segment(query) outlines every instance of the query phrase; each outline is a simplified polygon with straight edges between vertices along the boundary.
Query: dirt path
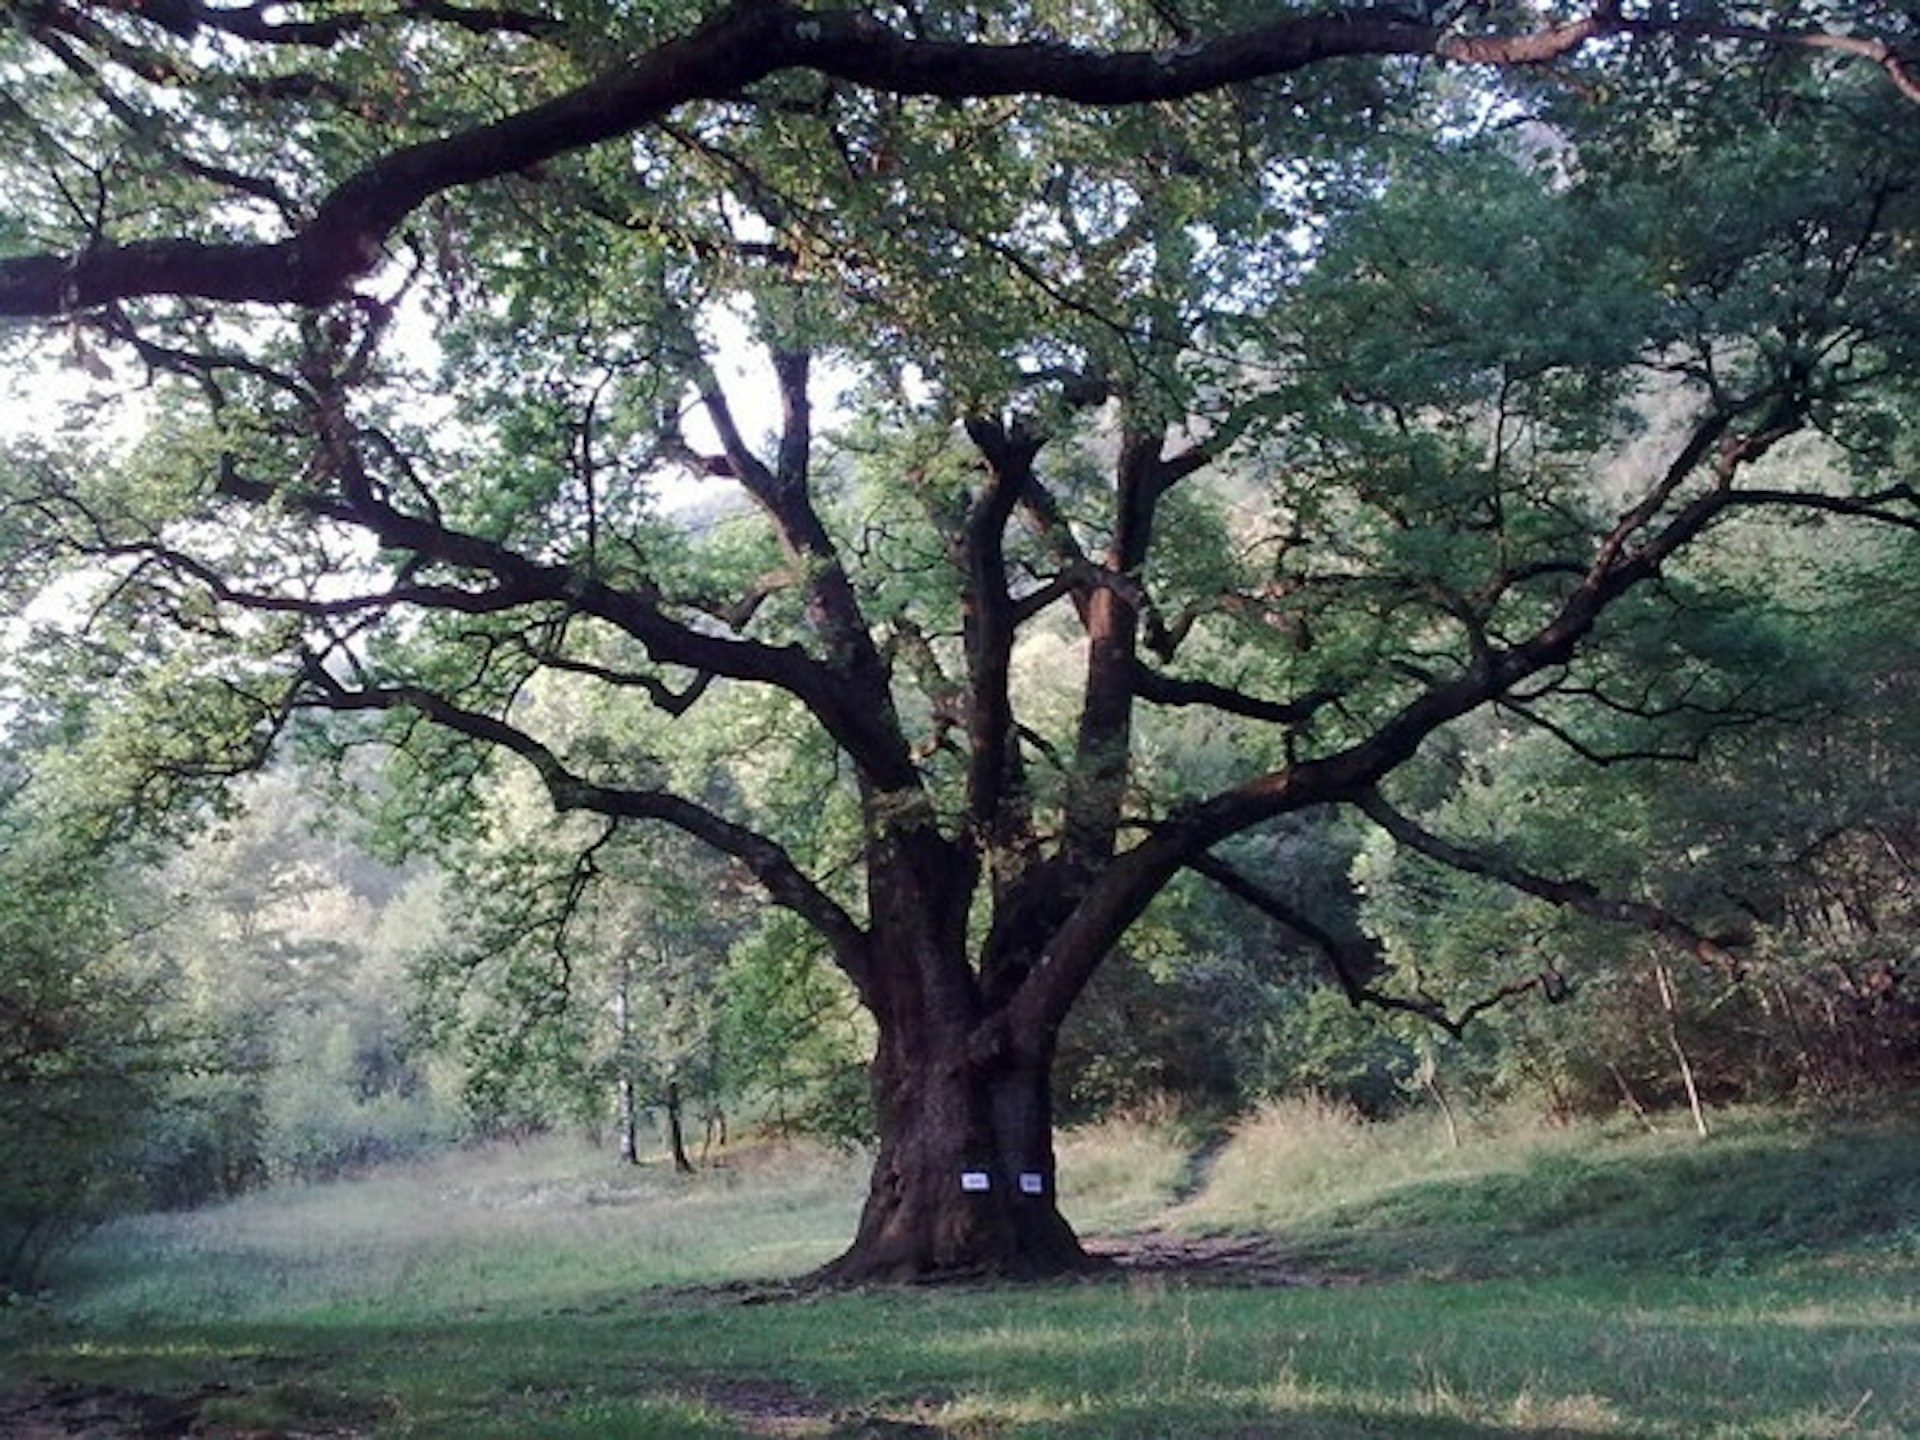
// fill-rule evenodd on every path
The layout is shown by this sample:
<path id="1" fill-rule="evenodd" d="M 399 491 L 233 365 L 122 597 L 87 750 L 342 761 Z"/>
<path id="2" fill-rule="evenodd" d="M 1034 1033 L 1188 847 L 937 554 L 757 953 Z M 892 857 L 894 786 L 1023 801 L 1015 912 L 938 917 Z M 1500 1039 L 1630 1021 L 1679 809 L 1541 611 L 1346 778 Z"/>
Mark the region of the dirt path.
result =
<path id="1" fill-rule="evenodd" d="M 778 1440 L 946 1440 L 950 1433 L 926 1419 L 942 1402 L 931 1396 L 905 1413 L 895 1411 L 871 1413 L 823 1407 L 817 1398 L 777 1381 L 728 1381 L 711 1383 L 699 1391 L 701 1398 L 747 1435 Z"/>
<path id="2" fill-rule="evenodd" d="M 1192 1236 L 1156 1229 L 1112 1237 L 1094 1237 L 1085 1242 L 1088 1252 L 1114 1261 L 1124 1275 L 1149 1275 L 1203 1285 L 1261 1287 L 1323 1287 L 1358 1283 L 1358 1277 L 1311 1270 L 1282 1255 L 1266 1238 L 1255 1235 Z"/>

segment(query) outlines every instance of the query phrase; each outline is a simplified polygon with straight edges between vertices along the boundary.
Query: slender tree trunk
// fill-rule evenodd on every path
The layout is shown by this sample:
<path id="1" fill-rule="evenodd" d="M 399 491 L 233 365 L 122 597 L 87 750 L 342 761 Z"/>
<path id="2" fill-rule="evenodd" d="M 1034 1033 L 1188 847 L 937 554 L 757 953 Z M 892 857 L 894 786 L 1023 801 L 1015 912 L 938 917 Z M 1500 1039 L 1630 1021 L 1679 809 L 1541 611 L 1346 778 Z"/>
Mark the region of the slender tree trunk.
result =
<path id="1" fill-rule="evenodd" d="M 638 1107 L 635 1083 L 631 1075 L 623 1070 L 618 1079 L 618 1135 L 619 1157 L 622 1162 L 635 1165 L 639 1164 L 638 1137 Z"/>
<path id="2" fill-rule="evenodd" d="M 639 1161 L 638 1140 L 638 1101 L 631 1048 L 631 961 L 623 954 L 618 969 L 615 1005 L 618 1070 L 617 1087 L 619 1156 L 623 1162 L 637 1165 Z"/>
<path id="3" fill-rule="evenodd" d="M 1817 1093 L 1826 1094 L 1831 1088 L 1825 1066 L 1818 1060 L 1801 1024 L 1797 1009 L 1782 980 L 1776 977 L 1773 981 L 1773 992 L 1797 1056 L 1801 1078 Z"/>
<path id="4" fill-rule="evenodd" d="M 669 1079 L 665 1086 L 664 1106 L 670 1152 L 675 1172 L 682 1174 L 693 1174 L 695 1168 L 688 1154 L 685 1138 L 683 1097 L 677 1080 Z"/>
<path id="5" fill-rule="evenodd" d="M 1655 963 L 1654 974 L 1664 1014 L 1666 1038 L 1679 1070 L 1697 1134 L 1704 1139 L 1711 1133 L 1692 1064 L 1681 1040 L 1678 1025 L 1678 1004 L 1670 973 L 1664 963 Z"/>
<path id="6" fill-rule="evenodd" d="M 1450 1148 L 1457 1151 L 1462 1147 L 1462 1139 L 1456 1115 L 1449 1098 L 1439 1080 L 1437 1064 L 1429 1057 L 1423 1060 L 1419 1070 L 1419 1077 L 1422 1084 L 1435 1101 L 1442 1113 L 1450 1144 Z"/>
<path id="7" fill-rule="evenodd" d="M 1644 1105 L 1633 1090 L 1625 1075 L 1615 1063 L 1609 1061 L 1608 1068 L 1626 1104 L 1647 1130 L 1651 1133 L 1656 1128 Z"/>

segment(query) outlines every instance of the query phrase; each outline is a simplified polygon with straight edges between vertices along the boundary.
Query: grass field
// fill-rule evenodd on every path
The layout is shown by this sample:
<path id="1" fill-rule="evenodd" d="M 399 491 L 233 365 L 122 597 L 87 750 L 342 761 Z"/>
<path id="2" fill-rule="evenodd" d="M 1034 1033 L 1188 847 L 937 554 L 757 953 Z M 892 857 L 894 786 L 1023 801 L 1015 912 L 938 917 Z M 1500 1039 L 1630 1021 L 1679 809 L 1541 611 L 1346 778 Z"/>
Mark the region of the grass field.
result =
<path id="1" fill-rule="evenodd" d="M 0 1435 L 1239 1437 L 1282 1436 L 1920 1436 L 1920 1120 L 1757 1113 L 1721 1116 L 1716 1137 L 1487 1121 L 1453 1151 L 1430 1118 L 1369 1127 L 1323 1107 L 1296 1104 L 1255 1115 L 1195 1173 L 1190 1143 L 1164 1123 L 1115 1124 L 1065 1141 L 1063 1194 L 1084 1230 L 1152 1232 L 1154 1247 L 1261 1259 L 1211 1275 L 1141 1270 L 1100 1283 L 817 1294 L 772 1285 L 829 1258 L 850 1233 L 862 1177 L 856 1158 L 757 1148 L 688 1181 L 656 1165 L 633 1170 L 560 1142 L 472 1153 L 347 1184 L 268 1194 L 193 1214 L 139 1218 L 103 1231 L 70 1258 L 55 1294 L 0 1307 Z"/>

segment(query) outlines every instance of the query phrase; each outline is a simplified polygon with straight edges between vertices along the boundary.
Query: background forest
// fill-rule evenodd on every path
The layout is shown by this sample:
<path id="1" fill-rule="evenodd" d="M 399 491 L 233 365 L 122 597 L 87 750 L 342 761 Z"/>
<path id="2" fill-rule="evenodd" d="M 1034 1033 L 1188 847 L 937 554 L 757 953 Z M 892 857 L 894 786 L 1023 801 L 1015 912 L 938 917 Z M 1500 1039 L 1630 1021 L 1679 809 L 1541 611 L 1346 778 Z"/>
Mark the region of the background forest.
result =
<path id="1" fill-rule="evenodd" d="M 871 1040 L 850 994 L 808 956 L 806 935 L 689 846 L 586 841 L 551 822 L 538 796 L 507 785 L 492 793 L 489 825 L 447 843 L 438 861 L 394 861 L 377 815 L 278 771 L 239 786 L 222 816 L 166 838 L 100 838 L 7 810 L 0 1149 L 7 1275 L 23 1284 L 64 1240 L 126 1208 L 188 1206 L 276 1181 L 323 1179 L 485 1138 L 584 1128 L 615 1158 L 705 1163 L 732 1126 L 868 1142 L 864 1064 Z M 1328 942 L 1403 992 L 1487 1007 L 1456 1035 L 1425 1016 L 1352 1003 L 1329 978 L 1326 947 L 1259 920 L 1199 878 L 1173 888 L 1136 928 L 1063 1037 L 1059 1077 L 1065 1122 L 1173 1109 L 1207 1128 L 1271 1100 L 1313 1095 L 1372 1116 L 1513 1102 L 1549 1117 L 1712 1108 L 1733 1101 L 1875 1096 L 1913 1086 L 1920 1070 L 1920 1009 L 1913 994 L 1920 797 L 1915 795 L 1914 588 L 1894 556 L 1871 556 L 1858 593 L 1790 586 L 1758 624 L 1699 610 L 1685 642 L 1709 662 L 1735 667 L 1753 702 L 1746 723 L 1682 756 L 1632 755 L 1595 772 L 1540 730 L 1490 724 L 1458 738 L 1422 773 L 1423 819 L 1509 858 L 1502 874 L 1466 874 L 1353 824 L 1299 824 L 1263 840 L 1272 872 L 1346 902 Z M 1529 890 L 1527 876 L 1577 871 L 1647 905 L 1599 919 Z M 1723 916 L 1736 951 L 1661 932 L 1663 918 L 1705 910 Z M 58 731 L 17 724 L 11 764 L 57 753 Z M 1498 998 L 1487 987 L 1490 955 L 1514 978 Z"/>

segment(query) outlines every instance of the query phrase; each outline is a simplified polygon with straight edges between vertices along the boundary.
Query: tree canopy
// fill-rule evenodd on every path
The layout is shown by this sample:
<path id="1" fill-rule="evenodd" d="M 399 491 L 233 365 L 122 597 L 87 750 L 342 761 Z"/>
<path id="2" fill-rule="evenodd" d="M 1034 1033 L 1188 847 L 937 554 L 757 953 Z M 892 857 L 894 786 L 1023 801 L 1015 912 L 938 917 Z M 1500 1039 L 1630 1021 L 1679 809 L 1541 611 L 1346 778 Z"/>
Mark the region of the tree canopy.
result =
<path id="1" fill-rule="evenodd" d="M 1440 739 L 1491 715 L 1589 759 L 1684 751 L 1789 703 L 1754 681 L 1775 570 L 1731 562 L 1775 521 L 1830 537 L 1834 565 L 1919 526 L 1912 426 L 1919 341 L 1911 10 L 1889 5 L 1260 7 L 1054 3 L 818 10 L 778 3 L 354 8 L 145 1 L 19 7 L 1 44 L 10 189 L 0 233 L 0 313 L 50 322 L 12 337 L 93 377 L 91 432 L 12 446 L 5 473 L 9 581 L 23 595 L 80 563 L 35 611 L 50 689 L 85 669 L 73 725 L 116 732 L 100 781 L 150 803 L 253 765 L 281 739 L 394 746 L 393 825 L 427 845 L 485 824 L 480 782 L 512 765 L 603 829 L 660 824 L 715 850 L 807 928 L 873 1018 L 880 1149 L 868 1210 L 839 1276 L 1062 1268 L 1082 1258 L 1053 1201 L 1050 1070 L 1059 1031 L 1095 973 L 1168 884 L 1197 872 L 1324 952 L 1349 995 L 1459 1023 L 1431 992 L 1397 989 L 1243 847 L 1293 818 L 1346 809 L 1443 859 L 1406 814 Z M 1721 941 L 1645 896 L 1614 914 L 1705 949 Z M 1553 878 L 1565 900 L 1607 908 L 1578 870 Z"/>

